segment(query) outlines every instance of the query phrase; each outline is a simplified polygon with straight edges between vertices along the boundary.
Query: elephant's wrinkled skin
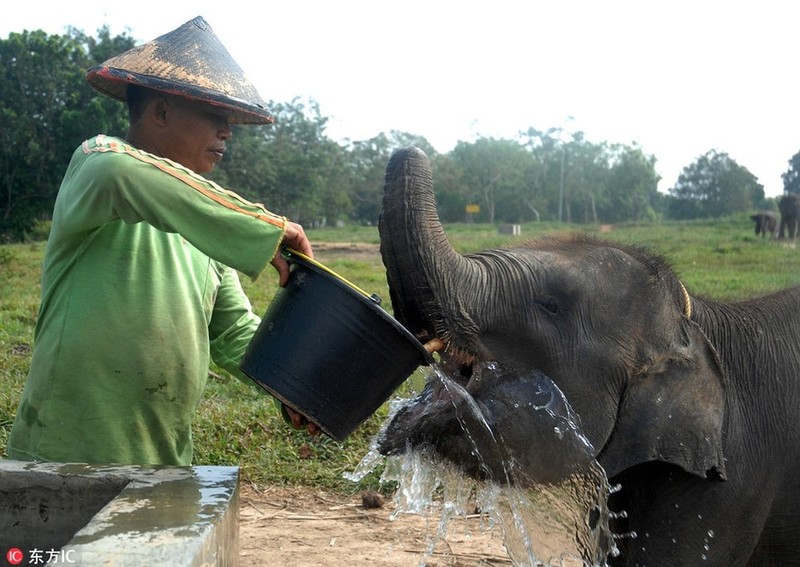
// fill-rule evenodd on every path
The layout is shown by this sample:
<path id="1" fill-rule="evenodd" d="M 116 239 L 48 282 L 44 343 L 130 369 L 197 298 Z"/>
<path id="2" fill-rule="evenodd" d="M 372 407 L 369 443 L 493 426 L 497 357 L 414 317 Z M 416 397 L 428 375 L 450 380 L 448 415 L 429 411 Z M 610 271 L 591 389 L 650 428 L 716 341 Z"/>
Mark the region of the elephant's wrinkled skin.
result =
<path id="1" fill-rule="evenodd" d="M 646 250 L 581 236 L 548 236 L 517 247 L 460 255 L 449 245 L 437 216 L 429 162 L 421 151 L 411 148 L 397 152 L 388 163 L 380 231 L 382 252 L 396 318 L 424 341 L 438 336 L 446 343 L 441 358 L 468 378 L 475 362 L 495 360 L 521 373 L 538 370 L 555 382 L 580 418 L 583 430 L 612 483 L 621 483 L 622 489 L 611 496 L 610 509 L 628 513 L 615 532 L 636 531 L 638 538 L 620 540 L 621 556 L 608 559 L 612 565 L 685 566 L 800 565 L 800 286 L 738 303 L 724 303 L 690 295 L 664 260 Z M 515 454 L 530 450 L 525 439 L 503 449 Z"/>

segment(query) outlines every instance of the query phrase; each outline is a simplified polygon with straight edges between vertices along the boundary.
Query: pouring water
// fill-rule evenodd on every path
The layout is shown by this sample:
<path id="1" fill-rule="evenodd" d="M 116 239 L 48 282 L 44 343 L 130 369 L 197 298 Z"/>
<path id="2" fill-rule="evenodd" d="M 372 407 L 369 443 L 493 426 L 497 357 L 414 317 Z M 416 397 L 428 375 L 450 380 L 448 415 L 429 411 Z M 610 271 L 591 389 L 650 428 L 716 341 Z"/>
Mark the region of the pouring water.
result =
<path id="1" fill-rule="evenodd" d="M 608 523 L 613 514 L 607 508 L 608 497 L 612 490 L 588 440 L 580 431 L 579 422 L 560 390 L 544 375 L 525 376 L 525 382 L 512 380 L 497 366 L 489 363 L 482 368 L 481 380 L 511 383 L 507 390 L 491 389 L 486 396 L 474 398 L 466 388 L 434 365 L 426 392 L 413 399 L 395 401 L 389 417 L 359 466 L 345 477 L 357 481 L 383 463 L 381 482 L 396 483 L 394 516 L 410 512 L 428 517 L 438 513 L 436 534 L 429 534 L 428 553 L 432 553 L 437 540 L 443 538 L 452 522 L 480 510 L 484 529 L 500 529 L 508 555 L 515 566 L 605 566 L 608 556 L 618 553 Z M 507 438 L 518 434 L 520 425 L 535 423 L 538 436 L 531 440 L 533 445 L 520 452 Z M 385 458 L 387 434 L 404 438 L 407 446 Z M 447 436 L 452 429 L 462 437 L 448 445 Z"/>

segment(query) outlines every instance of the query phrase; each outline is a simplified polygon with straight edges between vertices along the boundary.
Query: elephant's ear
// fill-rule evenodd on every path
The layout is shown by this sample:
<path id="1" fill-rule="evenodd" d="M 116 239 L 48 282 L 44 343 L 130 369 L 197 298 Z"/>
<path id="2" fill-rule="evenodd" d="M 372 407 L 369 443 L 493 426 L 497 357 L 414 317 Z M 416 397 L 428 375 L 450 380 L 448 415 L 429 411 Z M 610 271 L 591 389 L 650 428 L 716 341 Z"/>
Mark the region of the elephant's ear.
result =
<path id="1" fill-rule="evenodd" d="M 618 418 L 610 440 L 598 457 L 610 478 L 630 467 L 644 462 L 659 461 L 674 464 L 688 472 L 704 478 L 726 478 L 722 446 L 722 432 L 726 409 L 725 392 L 725 381 L 717 353 L 700 328 L 688 319 L 683 319 L 679 338 L 672 349 L 632 381 L 620 405 Z"/>

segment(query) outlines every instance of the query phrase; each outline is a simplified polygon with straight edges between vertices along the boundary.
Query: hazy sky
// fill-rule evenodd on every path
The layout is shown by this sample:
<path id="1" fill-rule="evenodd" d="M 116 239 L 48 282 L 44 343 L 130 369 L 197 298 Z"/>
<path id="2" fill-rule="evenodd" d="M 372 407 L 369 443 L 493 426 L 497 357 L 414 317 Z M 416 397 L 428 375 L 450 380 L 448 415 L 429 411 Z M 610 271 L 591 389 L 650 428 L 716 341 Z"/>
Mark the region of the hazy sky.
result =
<path id="1" fill-rule="evenodd" d="M 770 197 L 783 192 L 781 176 L 792 156 L 800 150 L 800 108 L 797 35 L 800 3 L 768 0 L 753 2 L 706 0 L 651 1 L 501 0 L 484 1 L 402 0 L 285 0 L 281 2 L 198 1 L 187 3 L 146 1 L 101 3 L 20 2 L 0 17 L 0 37 L 7 38 L 9 32 L 40 29 L 55 35 L 71 25 L 91 35 L 107 24 L 113 36 L 126 31 L 139 42 L 148 41 L 202 14 L 266 99 L 286 102 L 296 96 L 312 97 L 329 120 L 328 136 L 338 140 L 363 140 L 394 129 L 424 136 L 441 152 L 448 152 L 458 140 L 471 141 L 480 136 L 514 138 L 519 131 L 555 127 L 583 131 L 590 142 L 637 143 L 656 158 L 663 192 L 675 184 L 681 169 L 711 149 L 726 153 L 756 176 Z"/>

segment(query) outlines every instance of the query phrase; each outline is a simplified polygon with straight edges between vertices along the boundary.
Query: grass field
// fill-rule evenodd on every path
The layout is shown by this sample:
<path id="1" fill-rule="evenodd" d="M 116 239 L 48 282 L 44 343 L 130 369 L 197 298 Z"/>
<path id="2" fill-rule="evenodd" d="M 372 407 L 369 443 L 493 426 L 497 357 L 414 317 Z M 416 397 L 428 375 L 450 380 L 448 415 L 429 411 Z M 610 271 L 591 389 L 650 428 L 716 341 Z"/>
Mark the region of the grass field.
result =
<path id="1" fill-rule="evenodd" d="M 347 493 L 377 487 L 380 468 L 357 485 L 341 477 L 343 472 L 352 471 L 367 451 L 371 440 L 387 416 L 385 405 L 342 444 L 325 437 L 312 438 L 285 425 L 268 399 L 257 388 L 231 378 L 218 368 L 214 368 L 194 426 L 196 464 L 240 465 L 243 478 L 257 484 L 311 485 Z M 800 284 L 800 249 L 786 242 L 768 242 L 754 235 L 752 222 L 745 215 L 720 221 L 615 226 L 605 237 L 627 243 L 642 244 L 667 257 L 690 292 L 720 299 L 738 299 Z M 39 280 L 44 243 L 0 245 L 0 453 L 4 453 L 6 442 L 30 361 L 40 291 Z M 500 236 L 492 225 L 447 225 L 447 235 L 458 251 L 467 252 L 503 245 L 539 234 L 560 230 L 597 232 L 597 228 L 546 224 L 522 225 L 522 237 Z M 386 309 L 391 309 L 383 267 L 378 257 L 343 257 L 325 263 L 356 285 L 383 298 Z M 309 230 L 311 242 L 380 242 L 375 227 L 353 227 L 341 229 Z M 243 283 L 256 311 L 263 314 L 276 288 L 276 279 L 271 271 L 254 282 L 243 277 Z M 425 378 L 419 370 L 408 383 L 420 384 Z M 407 396 L 412 386 L 404 385 L 396 395 Z"/>

